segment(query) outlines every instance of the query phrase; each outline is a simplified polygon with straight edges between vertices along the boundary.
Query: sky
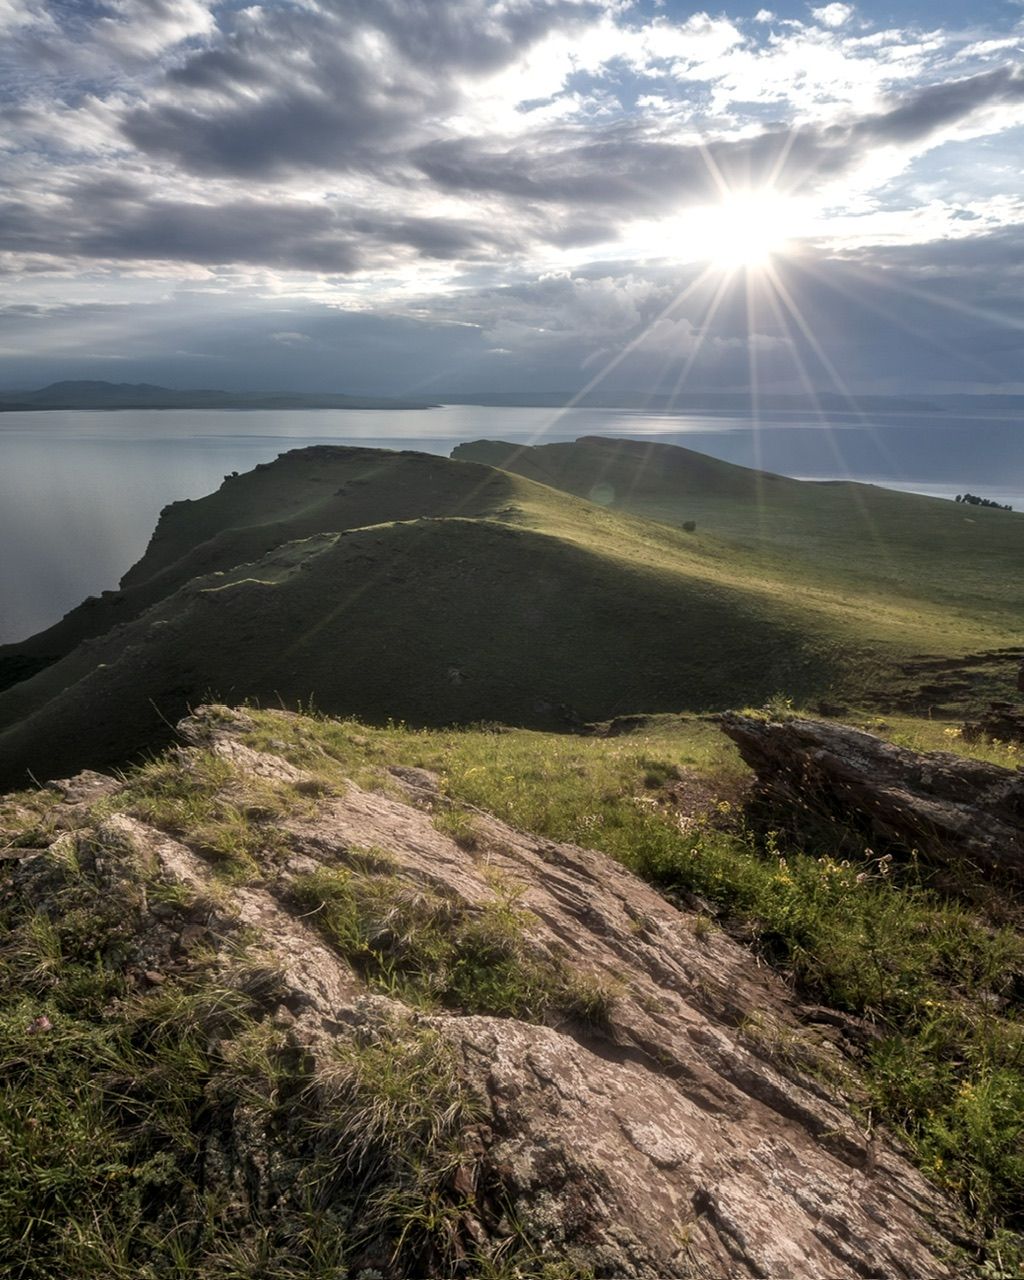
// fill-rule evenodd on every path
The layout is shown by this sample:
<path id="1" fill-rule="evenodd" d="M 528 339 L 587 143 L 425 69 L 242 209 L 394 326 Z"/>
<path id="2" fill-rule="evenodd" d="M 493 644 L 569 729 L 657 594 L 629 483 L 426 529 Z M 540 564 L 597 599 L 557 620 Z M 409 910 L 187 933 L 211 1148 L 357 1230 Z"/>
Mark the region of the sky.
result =
<path id="1" fill-rule="evenodd" d="M 0 0 L 0 387 L 32 387 L 66 377 L 197 387 L 326 390 L 418 396 L 471 391 L 592 391 L 637 397 L 739 389 L 867 394 L 1024 393 L 1024 0 L 913 0 L 760 4 L 737 0 L 706 10 L 668 0 L 151 0 Z"/>

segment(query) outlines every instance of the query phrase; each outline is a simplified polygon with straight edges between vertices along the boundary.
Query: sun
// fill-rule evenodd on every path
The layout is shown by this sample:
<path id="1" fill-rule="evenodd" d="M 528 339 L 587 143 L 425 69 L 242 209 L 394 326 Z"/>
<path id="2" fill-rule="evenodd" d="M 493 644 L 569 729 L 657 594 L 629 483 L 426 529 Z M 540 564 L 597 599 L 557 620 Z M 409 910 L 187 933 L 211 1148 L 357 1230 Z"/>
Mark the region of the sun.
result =
<path id="1" fill-rule="evenodd" d="M 796 228 L 798 213 L 796 201 L 769 191 L 755 191 L 730 193 L 714 204 L 692 209 L 680 219 L 685 225 L 680 228 L 689 258 L 704 261 L 722 271 L 759 270 L 768 266 L 773 258 L 786 252 Z"/>

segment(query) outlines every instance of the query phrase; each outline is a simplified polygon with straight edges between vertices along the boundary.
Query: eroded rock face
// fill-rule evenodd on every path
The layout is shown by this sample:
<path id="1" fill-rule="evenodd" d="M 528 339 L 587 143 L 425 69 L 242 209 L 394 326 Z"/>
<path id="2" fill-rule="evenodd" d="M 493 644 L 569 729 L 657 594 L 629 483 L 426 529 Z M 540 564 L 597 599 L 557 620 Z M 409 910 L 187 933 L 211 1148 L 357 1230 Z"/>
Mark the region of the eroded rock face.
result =
<path id="1" fill-rule="evenodd" d="M 809 808 L 868 823 L 876 833 L 915 849 L 926 859 L 941 864 L 953 861 L 989 873 L 1016 878 L 1024 877 L 1024 772 L 943 752 L 918 753 L 892 744 L 857 728 L 797 718 L 773 722 L 730 712 L 719 719 L 722 729 L 737 745 L 745 762 L 755 771 L 762 796 L 793 809 Z"/>
<path id="2" fill-rule="evenodd" d="M 787 988 L 720 931 L 707 930 L 607 857 L 581 848 L 531 838 L 480 812 L 473 815 L 473 841 L 458 844 L 432 821 L 445 803 L 427 772 L 394 770 L 396 796 L 346 786 L 341 794 L 321 795 L 279 823 L 278 838 L 287 853 L 254 881 L 215 892 L 212 868 L 200 851 L 122 812 L 104 818 L 88 838 L 104 852 L 91 869 L 115 895 L 121 866 L 143 866 L 165 886 L 178 886 L 206 904 L 201 921 L 136 906 L 136 945 L 126 962 L 146 980 L 161 979 L 197 929 L 204 945 L 229 953 L 242 934 L 257 936 L 268 967 L 267 1016 L 281 1022 L 311 1063 L 311 1078 L 329 1080 L 338 1047 L 406 1018 L 435 1032 L 451 1050 L 452 1085 L 476 1100 L 473 1123 L 447 1194 L 458 1211 L 452 1257 L 507 1235 L 515 1218 L 537 1250 L 604 1277 L 826 1278 L 953 1276 L 950 1253 L 965 1231 L 952 1209 L 883 1135 L 862 1132 L 834 1087 L 779 1062 L 747 1029 L 768 1024 L 838 1080 L 843 1066 L 828 1042 L 814 1040 Z M 393 996 L 373 991 L 318 931 L 291 891 L 297 878 L 324 868 L 367 867 L 367 849 L 386 860 L 387 876 L 471 913 L 494 899 L 497 884 L 523 910 L 531 953 L 557 960 L 610 994 L 598 1024 L 565 1018 L 551 1025 L 452 1011 L 414 1013 Z M 208 1143 L 209 1173 L 267 1214 L 286 1198 L 295 1173 L 258 1115 L 236 1107 L 232 1123 Z M 317 781 L 281 759 L 243 746 L 229 720 L 199 712 L 181 727 L 187 740 L 223 756 L 240 775 L 287 784 L 313 796 Z M 46 910 L 43 855 L 28 851 L 15 876 Z M 70 805 L 87 792 L 111 792 L 91 778 L 63 785 Z M 367 1261 L 397 1280 L 393 1261 L 384 1255 Z"/>
<path id="3" fill-rule="evenodd" d="M 988 710 L 980 716 L 977 721 L 965 723 L 963 730 L 965 738 L 972 741 L 981 738 L 987 738 L 997 741 L 1011 743 L 1024 742 L 1024 706 L 1017 705 L 1004 701 L 992 702 Z M 1024 690 L 1024 663 L 1022 665 L 1017 684 Z"/>

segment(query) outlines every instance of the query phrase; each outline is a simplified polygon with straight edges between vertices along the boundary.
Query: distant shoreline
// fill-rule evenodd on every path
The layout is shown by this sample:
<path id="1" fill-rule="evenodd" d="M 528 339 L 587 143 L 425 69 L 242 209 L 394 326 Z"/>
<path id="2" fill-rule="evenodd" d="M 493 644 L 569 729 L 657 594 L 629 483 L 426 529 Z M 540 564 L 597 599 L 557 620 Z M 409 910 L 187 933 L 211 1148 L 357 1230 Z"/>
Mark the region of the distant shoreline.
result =
<path id="1" fill-rule="evenodd" d="M 1024 396 L 937 396 L 933 399 L 883 395 L 843 396 L 829 391 L 809 395 L 770 393 L 753 398 L 745 391 L 691 392 L 681 400 L 659 394 L 636 398 L 626 395 L 584 395 L 566 390 L 549 392 L 498 392 L 446 393 L 433 400 L 326 392 L 243 392 L 210 388 L 178 389 L 151 384 L 113 383 L 97 379 L 55 382 L 41 389 L 0 392 L 0 412 L 198 410 L 269 411 L 322 410 L 421 410 L 456 407 L 544 409 L 559 413 L 577 410 L 604 410 L 672 418 L 693 416 L 758 418 L 786 417 L 863 420 L 866 416 L 947 419 L 961 414 L 1006 420 L 1024 418 Z"/>
<path id="2" fill-rule="evenodd" d="M 155 403 L 151 401 L 104 403 L 37 402 L 31 403 L 5 401 L 0 397 L 0 413 L 53 412 L 83 412 L 198 411 L 208 410 L 245 412 L 250 411 L 294 410 L 419 411 L 440 408 L 442 403 L 378 399 L 324 400 L 312 400 L 276 398 L 264 400 L 246 400 L 241 402 L 212 400 L 208 401 L 187 400 Z"/>

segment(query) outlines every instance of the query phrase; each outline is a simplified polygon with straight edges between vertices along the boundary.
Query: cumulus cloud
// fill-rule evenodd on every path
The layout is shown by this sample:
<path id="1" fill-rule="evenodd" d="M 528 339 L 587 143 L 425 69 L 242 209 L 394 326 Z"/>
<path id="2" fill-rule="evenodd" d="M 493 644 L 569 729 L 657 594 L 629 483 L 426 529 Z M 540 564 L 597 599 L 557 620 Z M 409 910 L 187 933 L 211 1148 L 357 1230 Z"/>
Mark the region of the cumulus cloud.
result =
<path id="1" fill-rule="evenodd" d="M 847 4 L 835 2 L 821 7 L 812 8 L 811 13 L 813 18 L 818 22 L 827 27 L 836 28 L 843 26 L 853 17 L 853 7 Z"/>

